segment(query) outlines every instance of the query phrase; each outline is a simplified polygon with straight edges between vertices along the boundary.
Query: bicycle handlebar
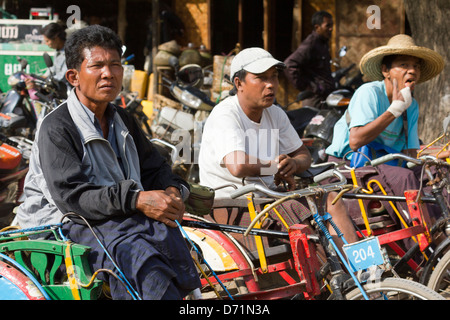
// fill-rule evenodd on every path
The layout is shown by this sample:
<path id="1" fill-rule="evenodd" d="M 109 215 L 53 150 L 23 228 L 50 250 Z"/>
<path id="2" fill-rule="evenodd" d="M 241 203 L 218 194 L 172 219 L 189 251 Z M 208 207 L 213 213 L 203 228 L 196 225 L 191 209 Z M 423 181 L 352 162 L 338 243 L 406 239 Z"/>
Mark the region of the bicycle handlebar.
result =
<path id="1" fill-rule="evenodd" d="M 297 190 L 285 192 L 281 192 L 273 190 L 265 186 L 258 184 L 250 184 L 238 188 L 230 194 L 230 197 L 234 199 L 244 195 L 250 192 L 258 191 L 263 193 L 271 197 L 276 198 L 283 198 L 288 196 L 299 195 L 300 197 L 310 195 L 317 193 L 317 191 L 313 187 Z M 334 169 L 331 169 L 314 177 L 314 182 L 319 182 L 332 177 L 335 177 L 339 179 L 339 182 L 327 185 L 319 186 L 326 191 L 334 191 L 342 189 L 342 185 L 346 184 L 347 180 L 342 173 Z"/>
<path id="2" fill-rule="evenodd" d="M 373 160 L 371 160 L 370 165 L 375 166 L 391 161 L 397 159 L 403 160 L 408 162 L 412 162 L 414 164 L 419 165 L 423 163 L 422 160 L 408 156 L 404 154 L 398 153 L 391 153 L 393 154 L 389 154 L 385 155 Z"/>
<path id="3" fill-rule="evenodd" d="M 251 222 L 243 236 L 247 236 L 258 220 L 274 207 L 286 200 L 296 198 L 315 195 L 321 192 L 341 191 L 348 187 L 353 187 L 350 185 L 345 185 L 347 181 L 343 174 L 336 170 L 332 169 L 318 175 L 313 179 L 317 182 L 333 177 L 339 178 L 339 182 L 315 187 L 311 187 L 287 192 L 280 192 L 272 190 L 265 186 L 258 184 L 250 184 L 239 188 L 230 194 L 231 198 L 236 198 L 250 192 L 258 191 L 262 192 L 271 197 L 280 198 L 260 212 Z"/>
<path id="4" fill-rule="evenodd" d="M 317 175 L 313 178 L 314 182 L 318 183 L 322 181 L 330 178 L 335 177 L 339 179 L 339 184 L 343 184 L 346 183 L 346 179 L 342 173 L 337 170 L 331 169 Z"/>
<path id="5" fill-rule="evenodd" d="M 446 162 L 435 158 L 434 156 L 426 156 L 419 158 L 414 158 L 401 153 L 394 153 L 392 154 L 388 154 L 373 160 L 371 160 L 370 164 L 371 166 L 375 166 L 397 159 L 403 160 L 409 163 L 408 166 L 410 167 L 416 165 L 423 165 L 424 163 L 441 164 L 447 164 Z"/>

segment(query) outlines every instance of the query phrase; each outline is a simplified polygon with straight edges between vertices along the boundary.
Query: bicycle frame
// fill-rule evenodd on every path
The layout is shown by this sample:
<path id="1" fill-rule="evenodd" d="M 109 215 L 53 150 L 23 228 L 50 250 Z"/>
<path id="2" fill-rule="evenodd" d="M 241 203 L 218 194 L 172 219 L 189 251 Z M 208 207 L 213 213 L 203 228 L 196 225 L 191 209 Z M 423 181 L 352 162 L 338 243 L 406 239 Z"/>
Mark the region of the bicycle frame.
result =
<path id="1" fill-rule="evenodd" d="M 60 239 L 57 232 L 61 225 L 49 225 L 43 227 L 15 230 L 0 232 L 0 239 L 2 242 L 0 248 L 0 256 L 1 260 L 5 260 L 28 277 L 25 280 L 25 284 L 31 280 L 42 293 L 46 299 L 66 300 L 97 299 L 101 292 L 103 282 L 97 279 L 91 272 L 88 262 L 88 254 L 91 248 Z M 52 232 L 56 240 L 33 240 L 23 239 L 29 235 Z M 68 281 L 61 282 L 58 278 L 60 277 L 59 273 L 61 265 L 65 265 Z"/>
<path id="2" fill-rule="evenodd" d="M 433 235 L 445 228 L 445 224 L 448 223 L 448 208 L 442 193 L 444 187 L 444 183 L 439 183 L 433 179 L 429 171 L 430 181 L 434 181 L 432 191 L 433 197 L 419 197 L 420 190 L 413 190 L 405 191 L 405 196 L 388 196 L 378 181 L 374 180 L 370 180 L 367 185 L 367 189 L 362 189 L 357 181 L 354 168 L 350 168 L 353 183 L 358 189 L 362 190 L 363 194 L 344 194 L 343 198 L 358 200 L 366 229 L 360 233 L 364 236 L 370 235 L 373 231 L 368 224 L 367 213 L 362 203 L 363 199 L 376 199 L 382 201 L 388 201 L 398 216 L 402 224 L 405 228 L 400 230 L 387 232 L 381 231 L 376 232 L 376 236 L 379 238 L 380 244 L 388 244 L 401 258 L 393 267 L 393 271 L 397 272 L 407 264 L 416 272 L 421 268 L 412 258 L 416 253 L 421 252 L 424 256 L 426 263 L 420 278 L 420 283 L 425 283 L 432 271 L 430 265 L 435 263 L 438 256 L 449 247 L 448 241 L 445 241 L 436 248 L 438 251 L 434 250 L 428 258 L 424 251 L 429 247 L 433 240 Z M 433 158 L 418 159 L 412 158 L 402 154 L 391 154 L 371 161 L 371 165 L 377 165 L 395 159 L 399 159 L 413 163 L 417 165 L 442 165 L 449 166 L 444 162 L 440 162 Z M 433 227 L 425 214 L 421 211 L 424 210 L 423 203 L 432 203 L 436 204 L 441 208 L 442 216 Z M 409 226 L 404 221 L 392 201 L 402 201 L 407 203 L 410 216 L 413 224 Z M 412 237 L 416 242 L 414 246 L 405 252 L 400 246 L 396 245 L 396 241 L 407 238 Z M 373 190 L 370 186 L 371 183 L 377 183 L 383 195 L 374 195 Z"/>
<path id="3" fill-rule="evenodd" d="M 324 221 L 328 221 L 335 229 L 338 235 L 346 243 L 343 235 L 334 223 L 330 215 L 324 211 L 324 200 L 327 192 L 336 191 L 344 192 L 352 189 L 352 185 L 345 185 L 345 178 L 336 171 L 330 171 L 315 177 L 316 182 L 323 180 L 330 176 L 335 176 L 340 178 L 341 182 L 333 185 L 322 185 L 284 193 L 280 193 L 259 185 L 250 185 L 240 188 L 231 194 L 231 198 L 235 198 L 249 192 L 260 191 L 272 197 L 281 198 L 268 206 L 255 217 L 247 229 L 244 235 L 248 235 L 258 221 L 279 204 L 287 200 L 295 198 L 306 197 L 314 219 L 318 227 L 319 239 L 325 252 L 331 271 L 332 277 L 331 284 L 331 290 L 336 297 L 343 299 L 342 291 L 342 284 L 350 278 L 353 280 L 353 284 L 359 287 L 365 298 L 368 298 L 365 294 L 363 289 L 357 278 L 353 274 L 355 270 L 350 267 L 345 259 L 340 252 L 324 224 Z M 291 244 L 294 253 L 298 253 L 300 235 L 291 238 Z M 300 262 L 301 256 L 305 256 L 310 257 L 309 253 L 303 251 L 301 255 L 293 254 L 299 265 L 305 266 Z M 301 229 L 295 225 L 289 228 L 290 237 L 294 232 Z M 310 272 L 310 266 L 306 265 L 302 271 Z M 346 268 L 349 273 L 345 273 L 341 266 L 341 262 Z M 318 284 L 312 280 L 313 286 Z M 297 241 L 293 245 L 293 238 Z"/>
<path id="4" fill-rule="evenodd" d="M 307 297 L 312 298 L 320 293 L 320 287 L 312 283 L 316 281 L 315 272 L 320 266 L 317 260 L 313 243 L 318 241 L 318 237 L 314 236 L 306 225 L 296 225 L 296 229 L 288 232 L 258 229 L 254 229 L 250 232 L 251 236 L 259 239 L 263 237 L 283 239 L 290 239 L 291 245 L 293 242 L 299 254 L 301 261 L 292 256 L 286 260 L 275 262 L 269 262 L 266 250 L 261 244 L 257 248 L 257 259 L 260 264 L 256 268 L 245 250 L 229 233 L 244 234 L 246 230 L 244 227 L 214 223 L 194 216 L 188 215 L 182 222 L 183 228 L 188 231 L 190 237 L 194 230 L 199 233 L 196 238 L 195 234 L 192 238 L 197 246 L 208 251 L 205 247 L 205 242 L 211 242 L 211 238 L 217 245 L 214 250 L 226 250 L 220 255 L 223 257 L 229 255 L 235 263 L 234 267 L 217 274 L 217 278 L 212 276 L 206 279 L 202 278 L 201 281 L 203 286 L 219 284 L 219 280 L 225 283 L 242 276 L 249 293 L 233 295 L 233 299 L 240 300 L 249 300 L 260 299 L 267 300 L 285 298 L 304 293 Z M 259 280 L 260 276 L 277 273 L 284 282 L 275 288 L 267 289 L 260 287 Z M 256 207 L 252 196 L 247 196 L 247 208 L 256 212 Z M 295 270 L 298 266 L 298 275 L 300 280 L 293 278 L 288 270 Z M 308 257 L 303 253 L 309 252 Z M 312 271 L 308 272 L 305 268 Z M 213 258 L 210 254 L 209 258 Z"/>
<path id="5" fill-rule="evenodd" d="M 321 274 L 323 278 L 328 274 L 332 274 L 330 284 L 326 284 L 335 297 L 344 300 L 342 292 L 343 283 L 348 281 L 359 282 L 356 278 L 352 279 L 352 272 L 346 273 L 341 266 L 342 261 L 346 265 L 345 258 L 339 256 L 338 250 L 327 230 L 318 229 L 319 235 L 315 234 L 309 225 L 299 224 L 288 226 L 276 209 L 278 204 L 288 199 L 305 197 L 312 208 L 312 212 L 322 212 L 315 217 L 318 225 L 325 223 L 322 216 L 328 221 L 332 221 L 330 216 L 325 214 L 323 209 L 325 192 L 336 191 L 346 191 L 352 186 L 346 185 L 344 177 L 340 183 L 328 186 L 312 187 L 292 192 L 275 192 L 258 185 L 247 185 L 236 190 L 231 195 L 232 199 L 238 198 L 246 200 L 246 206 L 252 218 L 251 225 L 247 228 L 238 226 L 213 223 L 207 220 L 194 218 L 190 216 L 182 222 L 184 228 L 201 232 L 205 235 L 212 236 L 224 246 L 233 238 L 226 239 L 227 232 L 249 235 L 257 239 L 257 257 L 260 265 L 252 270 L 254 278 L 252 280 L 250 270 L 252 266 L 249 261 L 242 261 L 244 256 L 235 250 L 226 249 L 240 265 L 239 269 L 217 274 L 217 279 L 210 277 L 201 281 L 204 286 L 210 283 L 214 285 L 221 281 L 225 282 L 242 276 L 250 292 L 236 295 L 232 299 L 276 299 L 286 297 L 292 297 L 300 294 L 306 299 L 314 299 L 323 293 L 323 287 L 316 275 Z M 290 251 L 290 257 L 280 262 L 271 263 L 265 253 L 272 248 L 264 248 L 261 237 L 272 237 L 289 239 Z M 283 224 L 287 226 L 288 232 L 265 230 L 258 228 L 267 215 L 269 211 L 273 210 Z M 276 273 L 286 282 L 273 289 L 259 288 L 257 280 L 261 276 L 272 273 Z M 256 209 L 254 191 L 271 192 L 267 195 L 273 199 L 277 199 L 258 213 Z M 328 262 L 325 266 L 319 262 L 316 249 L 319 243 L 325 248 Z M 296 270 L 299 280 L 294 279 L 287 271 Z M 322 175 L 316 180 L 325 179 Z M 244 201 L 232 201 L 240 204 Z M 341 232 L 337 230 L 338 234 L 343 238 Z M 213 233 L 218 230 L 222 233 Z M 195 241 L 201 245 L 200 241 Z"/>

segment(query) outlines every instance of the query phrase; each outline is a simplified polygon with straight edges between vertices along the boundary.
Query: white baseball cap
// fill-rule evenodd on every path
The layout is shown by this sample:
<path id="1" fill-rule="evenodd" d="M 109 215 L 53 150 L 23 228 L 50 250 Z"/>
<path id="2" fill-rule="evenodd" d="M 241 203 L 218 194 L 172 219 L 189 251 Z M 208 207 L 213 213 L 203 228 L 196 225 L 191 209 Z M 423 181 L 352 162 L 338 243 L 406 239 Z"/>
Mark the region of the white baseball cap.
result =
<path id="1" fill-rule="evenodd" d="M 236 73 L 241 70 L 245 70 L 248 72 L 255 74 L 259 74 L 264 72 L 274 66 L 277 66 L 281 68 L 285 68 L 285 64 L 278 60 L 274 59 L 272 55 L 264 49 L 256 47 L 252 47 L 243 50 L 236 55 L 233 59 L 231 63 L 230 70 L 230 80 L 233 81 L 233 78 Z"/>

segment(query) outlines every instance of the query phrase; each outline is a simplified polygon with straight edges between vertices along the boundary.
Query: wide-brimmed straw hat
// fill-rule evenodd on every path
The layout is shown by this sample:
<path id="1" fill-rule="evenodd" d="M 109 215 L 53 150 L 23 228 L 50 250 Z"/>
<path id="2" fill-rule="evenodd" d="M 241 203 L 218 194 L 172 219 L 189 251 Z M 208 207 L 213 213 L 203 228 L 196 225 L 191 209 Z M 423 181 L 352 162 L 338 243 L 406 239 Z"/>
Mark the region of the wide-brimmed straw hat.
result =
<path id="1" fill-rule="evenodd" d="M 360 66 L 361 72 L 371 80 L 383 80 L 384 77 L 381 71 L 381 64 L 383 57 L 391 55 L 407 55 L 420 58 L 422 61 L 420 72 L 420 77 L 418 83 L 424 82 L 438 75 L 444 69 L 444 60 L 440 54 L 432 50 L 425 47 L 417 46 L 414 41 L 410 36 L 403 34 L 395 35 L 388 41 L 387 45 L 376 48 L 370 51 L 363 56 L 360 62 Z"/>

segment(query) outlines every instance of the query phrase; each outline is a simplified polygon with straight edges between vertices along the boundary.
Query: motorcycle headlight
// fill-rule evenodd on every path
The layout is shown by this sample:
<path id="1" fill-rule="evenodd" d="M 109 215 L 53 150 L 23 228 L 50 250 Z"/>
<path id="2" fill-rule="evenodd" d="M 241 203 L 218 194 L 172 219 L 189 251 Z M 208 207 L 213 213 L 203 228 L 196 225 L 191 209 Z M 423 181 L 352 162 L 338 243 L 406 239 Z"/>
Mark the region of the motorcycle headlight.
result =
<path id="1" fill-rule="evenodd" d="M 189 92 L 188 91 L 184 91 L 181 96 L 182 98 L 182 102 L 192 108 L 197 109 L 199 108 L 202 103 L 202 100 L 197 97 Z"/>
<path id="2" fill-rule="evenodd" d="M 341 94 L 331 94 L 327 97 L 326 101 L 327 105 L 334 107 L 339 106 L 348 106 L 350 99 L 345 97 Z"/>
<path id="3" fill-rule="evenodd" d="M 180 88 L 176 86 L 174 86 L 172 90 L 172 91 L 179 101 L 183 104 L 195 109 L 198 109 L 202 103 L 202 100 L 189 92 Z"/>
<path id="4" fill-rule="evenodd" d="M 8 79 L 7 84 L 8 82 L 8 85 L 12 87 L 13 86 L 17 85 L 21 80 L 18 78 L 14 76 L 16 75 L 11 75 Z"/>

